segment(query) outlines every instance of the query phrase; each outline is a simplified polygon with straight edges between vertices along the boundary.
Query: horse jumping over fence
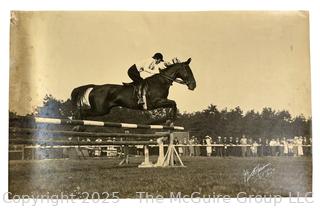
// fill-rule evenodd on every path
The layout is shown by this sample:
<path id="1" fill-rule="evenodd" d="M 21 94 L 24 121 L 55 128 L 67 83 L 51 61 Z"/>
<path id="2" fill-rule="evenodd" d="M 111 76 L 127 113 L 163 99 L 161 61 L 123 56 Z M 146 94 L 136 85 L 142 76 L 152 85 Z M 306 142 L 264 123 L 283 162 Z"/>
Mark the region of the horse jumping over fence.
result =
<path id="1" fill-rule="evenodd" d="M 140 124 L 119 123 L 111 122 L 106 122 L 86 120 L 75 120 L 51 118 L 34 117 L 24 118 L 24 119 L 34 124 L 37 128 L 15 128 L 13 127 L 9 128 L 11 137 L 8 143 L 15 145 L 26 145 L 41 146 L 72 147 L 94 146 L 109 145 L 120 145 L 125 147 L 125 158 L 121 161 L 119 165 L 128 163 L 129 154 L 128 153 L 128 145 L 144 145 L 144 162 L 139 165 L 140 168 L 149 167 L 185 167 L 181 159 L 174 146 L 174 136 L 173 132 L 159 132 L 155 134 L 116 133 L 94 132 L 78 132 L 62 130 L 52 130 L 48 129 L 44 126 L 37 126 L 45 124 L 62 126 L 66 125 L 75 126 L 75 125 L 92 126 L 109 127 L 129 129 L 145 129 L 168 130 L 184 130 L 184 127 L 174 126 L 148 125 Z M 157 145 L 159 148 L 159 155 L 156 163 L 154 165 L 149 159 L 149 145 Z M 131 138 L 129 141 L 114 141 L 104 140 L 109 137 L 122 138 Z M 82 137 L 83 138 L 99 138 L 103 141 L 79 141 L 77 139 Z M 165 154 L 164 147 L 164 141 L 168 141 L 169 143 Z M 77 138 L 76 140 L 72 140 L 60 139 L 65 137 L 72 138 Z M 29 135 L 31 138 L 20 136 L 22 135 Z"/>
<path id="2" fill-rule="evenodd" d="M 163 70 L 159 73 L 145 79 L 144 81 L 144 85 L 146 89 L 146 100 L 147 108 L 143 109 L 137 102 L 137 99 L 135 95 L 135 86 L 131 85 L 117 85 L 113 84 L 97 85 L 91 84 L 78 87 L 74 89 L 71 94 L 71 99 L 72 103 L 78 110 L 78 114 L 76 118 L 84 119 L 89 117 L 102 116 L 108 114 L 113 107 L 119 106 L 131 109 L 146 110 L 151 110 L 161 108 L 171 108 L 171 119 L 175 121 L 177 110 L 176 102 L 174 100 L 166 99 L 169 93 L 169 89 L 173 82 L 176 82 L 187 85 L 189 90 L 194 90 L 196 87 L 196 81 L 189 65 L 191 61 L 190 57 L 186 62 L 176 63 Z M 87 93 L 89 93 L 88 100 L 90 107 L 86 109 L 83 105 L 83 99 Z"/>

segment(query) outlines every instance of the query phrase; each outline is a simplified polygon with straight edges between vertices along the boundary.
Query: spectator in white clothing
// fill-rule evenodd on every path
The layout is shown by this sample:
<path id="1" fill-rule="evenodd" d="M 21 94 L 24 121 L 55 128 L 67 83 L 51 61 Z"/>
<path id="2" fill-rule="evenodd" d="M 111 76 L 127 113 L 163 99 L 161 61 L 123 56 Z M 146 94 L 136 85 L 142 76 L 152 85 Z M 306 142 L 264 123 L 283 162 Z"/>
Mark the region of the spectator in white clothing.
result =
<path id="1" fill-rule="evenodd" d="M 212 143 L 212 138 L 211 137 L 207 135 L 208 136 L 205 136 L 206 145 L 207 145 L 206 149 L 207 153 L 207 156 L 210 157 L 212 153 L 212 145 L 211 147 Z"/>

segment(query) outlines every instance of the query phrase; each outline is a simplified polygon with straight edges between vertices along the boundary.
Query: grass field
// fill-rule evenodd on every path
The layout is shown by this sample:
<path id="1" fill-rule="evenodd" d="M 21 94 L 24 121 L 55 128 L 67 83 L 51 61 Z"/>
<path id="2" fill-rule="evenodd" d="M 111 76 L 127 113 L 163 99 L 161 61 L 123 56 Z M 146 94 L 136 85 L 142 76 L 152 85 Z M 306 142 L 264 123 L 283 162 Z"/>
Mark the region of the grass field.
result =
<path id="1" fill-rule="evenodd" d="M 105 192 L 119 192 L 120 198 L 137 198 L 136 192 L 142 191 L 151 194 L 158 194 L 169 197 L 171 192 L 180 192 L 189 196 L 192 192 L 200 192 L 201 195 L 224 194 L 236 196 L 238 192 L 245 192 L 249 194 L 277 195 L 288 196 L 289 192 L 296 193 L 304 193 L 312 191 L 312 162 L 310 157 L 274 157 L 252 158 L 243 158 L 231 157 L 227 158 L 203 157 L 182 157 L 187 168 L 153 168 L 149 169 L 137 168 L 137 165 L 143 161 L 142 157 L 130 158 L 130 164 L 123 167 L 116 166 L 121 159 L 109 159 L 99 160 L 95 159 L 85 160 L 51 160 L 29 161 L 9 161 L 9 193 L 20 195 L 26 194 L 31 195 L 47 195 L 74 194 L 78 198 L 88 197 L 83 192 L 91 193 L 96 192 L 100 193 Z M 247 177 L 251 174 L 251 178 Z"/>

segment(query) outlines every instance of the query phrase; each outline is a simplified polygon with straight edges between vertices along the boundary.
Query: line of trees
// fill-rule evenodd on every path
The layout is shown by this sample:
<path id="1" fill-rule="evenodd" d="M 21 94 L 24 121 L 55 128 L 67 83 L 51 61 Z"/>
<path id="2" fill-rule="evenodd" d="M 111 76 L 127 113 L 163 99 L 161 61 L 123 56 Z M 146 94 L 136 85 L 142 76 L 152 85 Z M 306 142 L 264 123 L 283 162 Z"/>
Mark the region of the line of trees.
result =
<path id="1" fill-rule="evenodd" d="M 253 138 L 267 138 L 284 137 L 291 138 L 294 136 L 302 136 L 311 137 L 311 127 L 312 123 L 311 118 L 306 118 L 302 115 L 292 117 L 290 113 L 285 110 L 279 112 L 267 107 L 260 112 L 252 110 L 247 112 L 243 112 L 240 107 L 229 109 L 218 110 L 215 105 L 210 105 L 204 110 L 191 113 L 178 113 L 178 117 L 174 124 L 181 125 L 188 129 L 192 135 L 202 138 L 206 135 L 209 135 L 213 137 L 222 136 L 228 136 L 239 137 L 243 134 Z M 114 122 L 143 123 L 148 123 L 152 120 L 164 117 L 168 110 L 169 109 L 163 109 L 151 111 L 145 111 L 131 110 L 119 107 L 112 109 L 110 114 L 101 117 L 93 118 L 96 120 L 106 120 Z M 73 110 L 70 100 L 65 101 L 54 98 L 52 95 L 46 95 L 43 101 L 43 105 L 37 107 L 31 115 L 44 117 L 65 118 L 72 116 Z M 16 116 L 15 112 L 10 112 L 10 119 Z"/>
<path id="2" fill-rule="evenodd" d="M 282 137 L 291 138 L 294 136 L 302 136 L 311 137 L 311 118 L 306 119 L 302 114 L 293 118 L 287 110 L 280 111 L 276 111 L 266 107 L 260 112 L 252 110 L 245 113 L 238 107 L 229 110 L 225 109 L 219 111 L 216 106 L 210 105 L 204 110 L 193 113 L 185 113 L 180 116 L 179 122 L 192 132 L 201 137 L 208 135 L 215 137 L 220 136 L 227 136 L 240 137 L 244 134 L 253 138 L 271 138 Z"/>

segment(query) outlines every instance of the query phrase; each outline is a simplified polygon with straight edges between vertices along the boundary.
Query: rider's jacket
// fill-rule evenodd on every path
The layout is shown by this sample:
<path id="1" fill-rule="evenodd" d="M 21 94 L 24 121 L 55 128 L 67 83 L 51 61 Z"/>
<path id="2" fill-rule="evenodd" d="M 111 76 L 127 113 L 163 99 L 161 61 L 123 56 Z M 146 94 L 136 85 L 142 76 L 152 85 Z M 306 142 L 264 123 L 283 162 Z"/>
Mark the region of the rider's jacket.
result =
<path id="1" fill-rule="evenodd" d="M 171 63 L 170 61 L 159 62 L 161 63 L 156 64 L 156 61 L 152 58 L 148 58 L 150 59 L 147 59 L 140 61 L 136 63 L 135 64 L 139 72 L 145 72 L 140 74 L 142 78 L 146 78 L 154 74 L 154 73 L 158 73 L 163 69 L 164 69 L 168 66 L 174 63 L 174 62 L 172 61 L 176 59 L 172 59 Z"/>

